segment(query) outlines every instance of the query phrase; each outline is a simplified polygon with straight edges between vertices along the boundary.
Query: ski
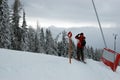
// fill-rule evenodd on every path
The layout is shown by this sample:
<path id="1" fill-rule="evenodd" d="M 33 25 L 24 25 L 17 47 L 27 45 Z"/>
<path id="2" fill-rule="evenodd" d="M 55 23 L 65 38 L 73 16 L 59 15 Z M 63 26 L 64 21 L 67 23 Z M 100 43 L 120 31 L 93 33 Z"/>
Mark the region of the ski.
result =
<path id="1" fill-rule="evenodd" d="M 83 63 L 86 64 L 86 62 L 85 61 L 79 60 L 76 58 L 74 58 L 75 60 Z"/>

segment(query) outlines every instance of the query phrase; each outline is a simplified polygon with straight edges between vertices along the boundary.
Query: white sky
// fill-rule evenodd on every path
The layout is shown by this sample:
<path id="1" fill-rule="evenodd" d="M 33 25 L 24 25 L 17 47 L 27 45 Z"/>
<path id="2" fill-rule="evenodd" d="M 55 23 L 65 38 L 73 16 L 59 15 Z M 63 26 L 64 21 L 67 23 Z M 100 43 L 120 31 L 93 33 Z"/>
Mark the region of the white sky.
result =
<path id="1" fill-rule="evenodd" d="M 40 25 L 45 27 L 46 26 L 55 25 L 53 26 L 62 27 L 71 27 L 88 26 L 98 26 L 98 25 L 95 14 L 92 3 L 92 0 L 21 0 L 22 3 L 24 8 L 25 8 L 27 20 L 28 25 L 36 25 L 37 21 L 39 21 Z M 118 27 L 120 24 L 120 18 L 119 20 L 120 15 L 120 11 L 119 9 L 120 5 L 120 0 L 94 0 L 97 10 L 101 23 L 103 27 Z M 8 1 L 12 3 L 13 0 Z"/>

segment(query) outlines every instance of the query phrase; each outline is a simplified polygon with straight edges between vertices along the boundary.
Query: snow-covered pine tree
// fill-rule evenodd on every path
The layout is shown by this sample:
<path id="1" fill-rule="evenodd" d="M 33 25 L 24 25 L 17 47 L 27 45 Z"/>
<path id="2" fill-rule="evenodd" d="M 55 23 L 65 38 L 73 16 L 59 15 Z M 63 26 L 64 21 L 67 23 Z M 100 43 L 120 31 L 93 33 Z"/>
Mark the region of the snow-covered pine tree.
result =
<path id="1" fill-rule="evenodd" d="M 12 35 L 12 45 L 13 49 L 18 50 L 20 50 L 21 38 L 21 28 L 19 26 L 20 13 L 21 9 L 21 5 L 20 0 L 15 0 L 14 4 L 13 5 L 13 10 L 12 23 L 11 22 L 12 26 L 12 31 L 11 29 Z"/>
<path id="2" fill-rule="evenodd" d="M 45 50 L 45 37 L 43 28 L 41 28 L 40 31 L 40 41 L 41 49 L 40 49 L 42 53 L 43 53 L 47 52 Z"/>
<path id="3" fill-rule="evenodd" d="M 34 28 L 33 30 L 32 26 L 29 26 L 28 31 L 28 37 L 29 41 L 28 42 L 29 50 L 27 51 L 34 52 L 35 52 L 35 33 L 36 35 Z"/>
<path id="4" fill-rule="evenodd" d="M 42 53 L 41 48 L 42 48 L 41 45 L 40 41 L 41 43 L 40 38 L 40 30 L 41 32 L 40 27 L 38 21 L 37 22 L 37 28 L 35 38 L 35 44 L 36 52 L 41 53 Z"/>
<path id="5" fill-rule="evenodd" d="M 8 4 L 8 0 L 0 0 L 0 48 L 10 48 L 11 43 L 10 30 L 9 16 L 9 9 Z"/>
<path id="6" fill-rule="evenodd" d="M 58 42 L 59 36 L 61 35 L 61 31 L 59 34 L 58 33 L 55 39 L 55 42 Z"/>
<path id="7" fill-rule="evenodd" d="M 94 52 L 95 56 L 95 59 L 93 60 L 100 61 L 100 59 L 102 55 L 102 49 L 95 49 L 95 54 Z"/>
<path id="8" fill-rule="evenodd" d="M 26 16 L 24 8 L 23 10 L 23 19 L 22 28 L 24 29 L 28 29 L 26 27 L 27 25 L 26 20 Z"/>
<path id="9" fill-rule="evenodd" d="M 84 51 L 85 55 L 86 58 L 93 59 L 93 60 L 100 61 L 100 59 L 102 55 L 103 52 L 102 51 L 104 50 L 100 49 L 95 49 L 92 47 L 87 46 Z"/>
<path id="10" fill-rule="evenodd" d="M 92 59 L 93 58 L 93 54 L 94 52 L 93 47 L 89 47 L 87 48 L 88 50 L 88 56 L 87 54 L 88 58 Z"/>
<path id="11" fill-rule="evenodd" d="M 21 50 L 26 51 L 30 50 L 29 49 L 28 44 L 28 33 L 26 21 L 25 16 L 25 11 L 23 9 L 23 20 L 21 33 L 21 45 L 20 43 Z"/>
<path id="12" fill-rule="evenodd" d="M 65 58 L 68 54 L 68 40 L 66 39 L 67 35 L 67 32 L 64 30 L 62 33 L 62 44 L 60 45 L 64 46 L 62 48 L 62 52 L 61 55 L 62 53 Z"/>
<path id="13" fill-rule="evenodd" d="M 56 52 L 57 48 L 54 46 L 54 42 L 55 42 L 53 38 L 50 30 L 46 29 L 46 54 L 57 55 L 57 50 Z"/>
<path id="14" fill-rule="evenodd" d="M 97 48 L 95 51 L 93 47 L 91 47 L 92 59 L 97 61 L 98 56 L 97 58 L 98 53 L 97 52 Z"/>
<path id="15" fill-rule="evenodd" d="M 61 56 L 67 57 L 68 55 L 68 43 L 67 36 L 67 32 L 64 30 L 61 34 L 62 36 L 62 40 L 58 42 L 58 55 Z"/>
<path id="16" fill-rule="evenodd" d="M 58 48 L 57 46 L 58 52 L 57 50 L 58 56 L 63 56 L 62 52 L 63 54 L 62 50 L 63 48 L 61 40 L 59 43 L 58 41 Z"/>
<path id="17" fill-rule="evenodd" d="M 39 44 L 38 35 L 36 31 L 35 32 L 35 46 L 34 44 L 35 50 L 33 51 L 39 53 L 39 46 L 38 48 Z"/>

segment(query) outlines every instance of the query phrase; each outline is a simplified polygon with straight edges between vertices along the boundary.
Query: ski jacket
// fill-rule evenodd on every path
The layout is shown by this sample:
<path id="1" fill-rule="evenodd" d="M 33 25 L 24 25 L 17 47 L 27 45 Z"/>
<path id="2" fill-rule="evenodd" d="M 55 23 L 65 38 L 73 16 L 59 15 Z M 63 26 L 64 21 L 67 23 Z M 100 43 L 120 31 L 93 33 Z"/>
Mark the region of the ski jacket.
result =
<path id="1" fill-rule="evenodd" d="M 77 35 L 74 37 L 78 40 L 77 47 L 80 48 L 84 48 L 84 46 L 82 46 L 82 43 L 85 38 L 85 36 L 83 35 L 77 34 L 79 35 Z"/>

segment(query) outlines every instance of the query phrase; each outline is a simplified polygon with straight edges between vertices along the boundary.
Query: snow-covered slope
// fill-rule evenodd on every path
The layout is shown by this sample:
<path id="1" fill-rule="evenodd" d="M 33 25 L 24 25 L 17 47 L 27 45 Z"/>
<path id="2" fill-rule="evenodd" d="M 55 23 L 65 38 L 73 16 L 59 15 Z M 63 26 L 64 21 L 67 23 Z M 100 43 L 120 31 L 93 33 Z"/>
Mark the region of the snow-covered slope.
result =
<path id="1" fill-rule="evenodd" d="M 112 70 L 106 66 L 101 62 L 97 62 L 89 59 L 86 60 L 87 64 L 82 63 L 77 61 L 73 59 L 72 60 L 72 64 L 69 64 L 67 58 L 59 57 L 49 55 L 41 54 L 32 53 L 19 51 L 16 51 L 4 49 L 0 49 L 0 80 L 120 80 L 120 68 L 119 66 L 116 72 L 112 72 Z"/>

